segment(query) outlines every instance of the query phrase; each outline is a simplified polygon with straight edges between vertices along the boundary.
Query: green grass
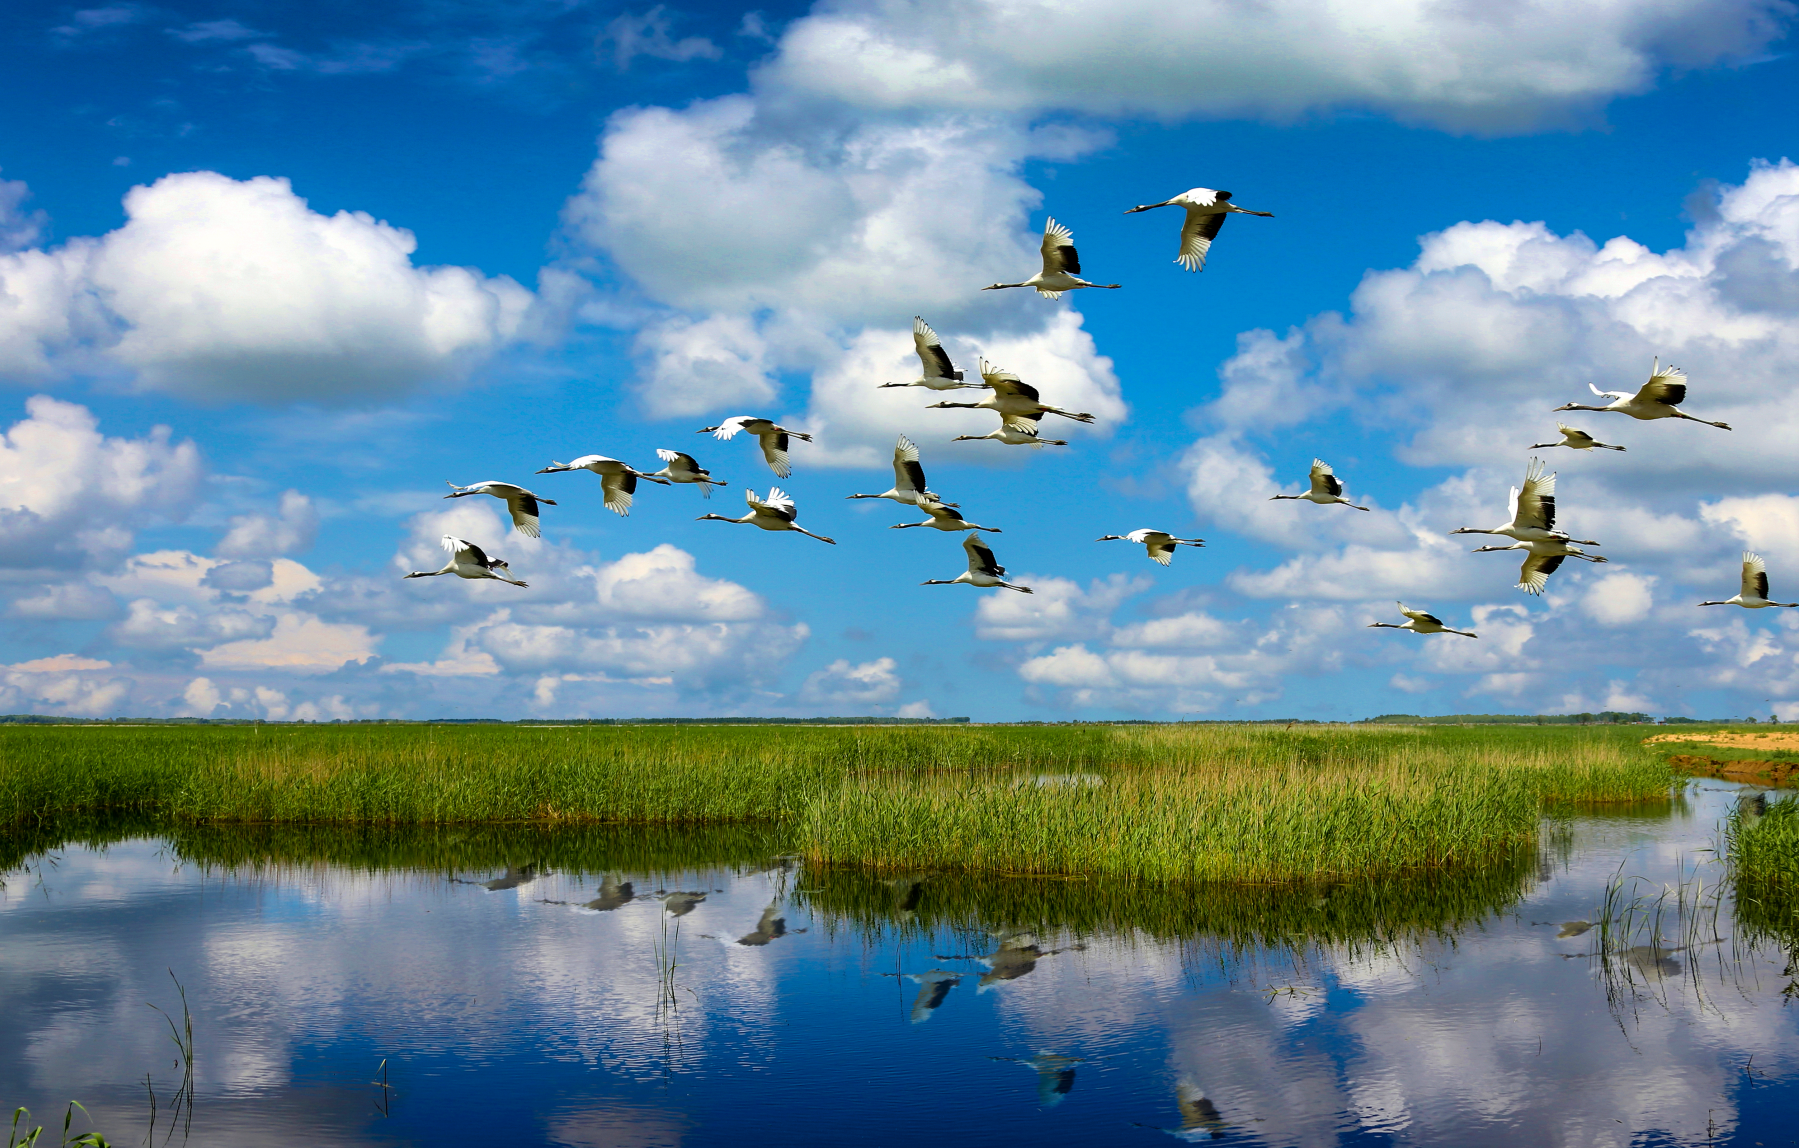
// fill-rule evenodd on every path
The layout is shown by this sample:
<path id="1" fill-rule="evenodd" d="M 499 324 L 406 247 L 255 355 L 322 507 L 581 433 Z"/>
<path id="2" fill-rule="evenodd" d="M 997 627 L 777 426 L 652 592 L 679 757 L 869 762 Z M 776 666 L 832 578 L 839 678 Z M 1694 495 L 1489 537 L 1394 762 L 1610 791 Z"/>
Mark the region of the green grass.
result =
<path id="1" fill-rule="evenodd" d="M 1095 726 L 812 729 L 739 727 L 20 727 L 0 729 L 0 821 L 22 829 L 77 818 L 148 816 L 193 827 L 230 825 L 466 827 L 498 823 L 563 824 L 780 825 L 783 839 L 818 863 L 1199 881 L 1286 881 L 1402 873 L 1492 861 L 1532 841 L 1543 813 L 1565 805 L 1666 797 L 1672 774 L 1632 729 L 1189 726 Z M 443 850 L 479 836 L 462 829 L 430 835 Z M 352 853 L 382 848 L 374 834 L 340 846 Z M 1072 784 L 1038 784 L 1038 775 L 1087 775 Z"/>
<path id="2" fill-rule="evenodd" d="M 1748 803 L 1739 804 L 1726 823 L 1726 837 L 1738 904 L 1738 915 L 1755 929 L 1799 947 L 1799 797 L 1789 796 L 1780 798 L 1763 797 L 1762 813 Z"/>
<path id="3" fill-rule="evenodd" d="M 1787 964 L 1783 975 L 1790 978 L 1783 995 L 1790 999 L 1799 999 L 1799 797 L 1788 796 L 1777 799 L 1765 799 L 1764 813 L 1739 803 L 1726 824 L 1738 933 L 1749 944 L 1768 944 L 1787 951 Z"/>

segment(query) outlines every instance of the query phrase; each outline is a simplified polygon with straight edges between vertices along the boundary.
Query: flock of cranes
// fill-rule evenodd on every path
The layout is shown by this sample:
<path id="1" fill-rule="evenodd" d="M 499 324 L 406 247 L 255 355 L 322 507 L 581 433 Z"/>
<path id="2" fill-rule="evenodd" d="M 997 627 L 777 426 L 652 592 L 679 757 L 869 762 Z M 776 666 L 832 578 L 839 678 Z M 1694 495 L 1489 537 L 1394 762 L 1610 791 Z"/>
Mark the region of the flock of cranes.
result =
<path id="1" fill-rule="evenodd" d="M 911 334 L 922 371 L 915 380 L 878 384 L 879 388 L 920 388 L 937 392 L 972 390 L 985 392 L 977 402 L 938 401 L 925 408 L 987 410 L 999 416 L 999 427 L 985 435 L 959 435 L 950 441 L 991 440 L 1010 446 L 1068 446 L 1067 441 L 1042 437 L 1039 424 L 1046 414 L 1090 424 L 1095 416 L 1054 406 L 1015 373 L 979 359 L 975 383 L 956 367 L 933 328 L 917 317 Z M 1608 559 L 1581 549 L 1599 542 L 1577 539 L 1556 528 L 1555 475 L 1532 457 L 1521 486 L 1510 491 L 1511 521 L 1490 529 L 1461 528 L 1451 533 L 1497 535 L 1510 544 L 1478 546 L 1473 552 L 1519 551 L 1524 554 L 1516 586 L 1529 594 L 1542 595 L 1550 577 L 1568 557 L 1600 564 Z M 850 494 L 850 499 L 887 499 L 925 512 L 925 521 L 895 524 L 892 529 L 924 528 L 961 533 L 968 569 L 952 579 L 930 579 L 921 585 L 967 585 L 1032 593 L 1032 588 L 1011 582 L 980 533 L 1002 531 L 968 521 L 957 507 L 929 489 L 917 446 L 902 433 L 894 446 L 894 486 L 879 494 Z M 697 485 L 708 499 L 714 486 L 724 486 L 690 454 L 662 447 L 655 452 L 665 465 L 653 473 L 638 470 L 623 461 L 596 454 L 546 466 L 538 474 L 588 470 L 601 479 L 605 507 L 628 516 L 638 482 Z M 1200 271 L 1228 214 L 1273 215 L 1236 206 L 1229 192 L 1197 187 L 1165 201 L 1130 208 L 1126 215 L 1175 205 L 1185 211 L 1176 263 L 1189 271 Z M 1656 359 L 1649 381 L 1634 393 L 1591 389 L 1606 405 L 1567 403 L 1554 410 L 1620 413 L 1641 421 L 1680 418 L 1730 431 L 1728 424 L 1697 418 L 1678 409 L 1688 393 L 1683 372 Z M 983 289 L 1031 288 L 1048 300 L 1077 288 L 1119 289 L 1080 278 L 1081 264 L 1070 230 L 1050 217 L 1041 240 L 1041 271 L 1018 283 L 995 283 Z M 757 416 L 738 415 L 697 431 L 727 442 L 743 432 L 755 437 L 764 462 L 783 481 L 793 474 L 788 450 L 793 439 L 811 443 L 812 436 Z M 709 513 L 697 519 L 752 525 L 767 531 L 792 531 L 835 546 L 835 540 L 799 526 L 795 500 L 778 486 L 763 497 L 746 488 L 747 513 L 735 518 Z M 509 482 L 489 481 L 453 487 L 449 499 L 484 493 L 505 502 L 515 529 L 526 537 L 540 537 L 540 507 L 557 503 Z M 528 585 L 510 576 L 509 566 L 470 542 L 446 535 L 441 542 L 452 559 L 439 571 L 412 571 L 407 578 L 447 575 Z M 1307 491 L 1270 497 L 1371 510 L 1349 499 L 1331 465 L 1314 458 Z M 1799 607 L 1769 600 L 1766 568 L 1760 556 L 1744 554 L 1741 593 L 1715 605 Z M 1203 538 L 1178 538 L 1162 530 L 1141 529 L 1097 541 L 1125 540 L 1145 547 L 1149 559 L 1167 567 L 1178 546 L 1204 546 Z M 1373 627 L 1478 637 L 1471 631 L 1452 629 L 1430 613 L 1398 604 L 1405 623 L 1371 623 Z M 1533 444 L 1531 449 L 1626 450 L 1624 446 L 1600 442 L 1583 430 L 1557 422 L 1561 441 Z"/>

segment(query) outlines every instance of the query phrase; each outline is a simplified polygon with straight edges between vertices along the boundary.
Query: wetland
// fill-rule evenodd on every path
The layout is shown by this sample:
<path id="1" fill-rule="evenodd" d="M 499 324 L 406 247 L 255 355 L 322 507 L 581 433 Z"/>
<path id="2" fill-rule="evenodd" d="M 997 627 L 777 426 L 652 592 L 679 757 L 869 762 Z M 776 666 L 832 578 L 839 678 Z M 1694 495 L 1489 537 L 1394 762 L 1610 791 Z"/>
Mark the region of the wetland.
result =
<path id="1" fill-rule="evenodd" d="M 1676 775 L 1642 731 L 1191 728 L 699 731 L 316 730 L 312 729 L 0 732 L 0 851 L 0 1099 L 56 1130 L 75 1099 L 74 1133 L 96 1128 L 114 1143 L 704 1145 L 708 1144 L 1233 1142 L 1258 1145 L 1523 1144 L 1793 1144 L 1799 1099 L 1799 900 L 1792 863 L 1799 808 L 1782 790 Z"/>

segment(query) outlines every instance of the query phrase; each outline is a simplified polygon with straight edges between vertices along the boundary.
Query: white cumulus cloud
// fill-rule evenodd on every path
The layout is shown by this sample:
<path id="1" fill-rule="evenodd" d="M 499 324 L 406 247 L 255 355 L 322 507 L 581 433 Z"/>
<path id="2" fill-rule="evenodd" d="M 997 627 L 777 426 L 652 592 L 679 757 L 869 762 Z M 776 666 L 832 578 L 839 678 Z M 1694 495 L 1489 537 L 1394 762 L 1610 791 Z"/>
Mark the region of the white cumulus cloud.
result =
<path id="1" fill-rule="evenodd" d="M 1252 116 L 1285 121 L 1314 110 L 1356 107 L 1455 130 L 1506 131 L 1566 120 L 1615 96 L 1649 89 L 1664 70 L 1743 58 L 1778 38 L 1791 8 L 1771 0 L 1681 0 L 1649 5 L 1620 0 L 1589 0 L 1545 6 L 1512 0 L 1462 6 L 1417 0 L 1286 0 L 1250 5 L 1223 0 L 1196 0 L 1176 6 L 1145 0 L 1077 4 L 1047 0 L 839 0 L 790 25 L 758 81 L 766 88 L 799 92 L 869 109 L 981 110 L 1026 113 L 1066 110 L 1109 116 Z"/>
<path id="2" fill-rule="evenodd" d="M 205 401 L 350 403 L 395 396 L 426 380 L 458 379 L 514 336 L 533 296 L 506 277 L 490 278 L 463 267 L 416 267 L 414 235 L 361 212 L 317 213 L 281 178 L 258 177 L 242 181 L 203 171 L 169 175 L 125 195 L 126 224 L 105 236 L 0 256 L 0 371 L 27 376 L 49 374 L 63 351 L 97 353 L 132 372 L 140 387 Z"/>
<path id="3" fill-rule="evenodd" d="M 131 546 L 135 529 L 148 518 L 184 519 L 204 470 L 198 452 L 191 442 L 174 443 L 169 427 L 156 427 L 142 439 L 108 438 L 100 432 L 97 419 L 87 408 L 41 395 L 26 400 L 27 417 L 11 426 L 0 439 L 0 568 L 64 568 L 113 562 Z"/>

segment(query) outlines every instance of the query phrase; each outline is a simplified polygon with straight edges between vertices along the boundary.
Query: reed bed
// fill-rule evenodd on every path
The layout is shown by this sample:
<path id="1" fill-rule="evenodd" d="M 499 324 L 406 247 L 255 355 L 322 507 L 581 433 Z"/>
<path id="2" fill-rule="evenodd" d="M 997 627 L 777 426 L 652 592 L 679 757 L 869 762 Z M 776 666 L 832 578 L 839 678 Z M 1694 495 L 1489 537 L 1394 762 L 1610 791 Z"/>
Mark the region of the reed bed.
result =
<path id="1" fill-rule="evenodd" d="M 1397 744 L 1374 738 L 1282 739 L 1219 730 L 1198 737 L 1129 731 L 1120 740 L 1156 745 L 1158 764 L 1084 775 L 913 776 L 900 785 L 884 774 L 858 776 L 807 806 L 798 831 L 810 859 L 827 864 L 850 862 L 895 868 L 960 868 L 1046 874 L 1098 874 L 1161 881 L 1287 881 L 1358 876 L 1481 863 L 1534 840 L 1545 804 L 1667 793 L 1666 768 L 1605 747 L 1442 746 L 1415 737 Z"/>
<path id="2" fill-rule="evenodd" d="M 1770 942 L 1788 950 L 1791 958 L 1787 974 L 1799 979 L 1799 797 L 1771 800 L 1764 794 L 1738 804 L 1725 825 L 1739 929 L 1750 942 Z M 1790 994 L 1799 996 L 1799 987 L 1790 987 Z"/>
<path id="3" fill-rule="evenodd" d="M 1532 840 L 1542 813 L 1559 805 L 1666 797 L 1672 774 L 1632 731 L 1391 727 L 1108 726 L 931 728 L 286 726 L 0 728 L 0 822 L 22 827 L 72 817 L 143 815 L 195 825 L 462 826 L 486 823 L 711 825 L 740 823 L 784 826 L 800 851 L 819 862 L 1196 881 L 1283 881 L 1439 868 L 1488 861 Z"/>

